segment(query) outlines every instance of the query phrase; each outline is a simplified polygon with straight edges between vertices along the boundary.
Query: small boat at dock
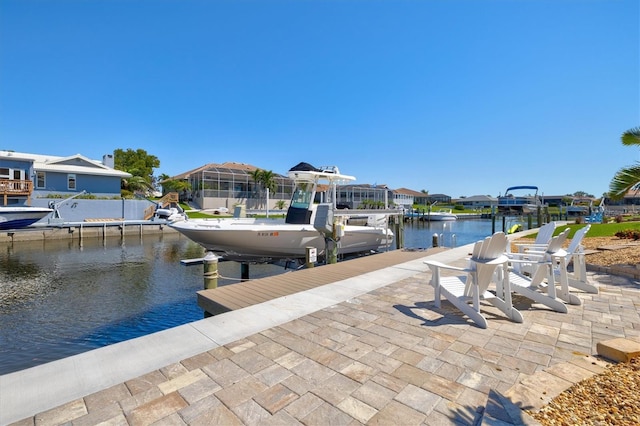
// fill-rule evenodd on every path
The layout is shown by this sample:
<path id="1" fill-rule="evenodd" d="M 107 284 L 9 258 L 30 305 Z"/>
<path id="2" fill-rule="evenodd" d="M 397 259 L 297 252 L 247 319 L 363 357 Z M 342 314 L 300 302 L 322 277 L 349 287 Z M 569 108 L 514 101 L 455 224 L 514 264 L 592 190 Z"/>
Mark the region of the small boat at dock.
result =
<path id="1" fill-rule="evenodd" d="M 348 223 L 349 216 L 359 216 L 363 213 L 356 211 L 340 210 L 336 208 L 336 189 L 339 184 L 355 180 L 355 177 L 341 174 L 336 166 L 316 168 L 306 163 L 300 163 L 289 171 L 288 175 L 296 184 L 285 219 L 253 218 L 190 219 L 173 223 L 169 225 L 206 249 L 220 255 L 226 259 L 242 262 L 272 262 L 280 260 L 305 259 L 309 248 L 315 248 L 318 258 L 326 255 L 327 251 L 336 248 L 340 255 L 375 252 L 387 249 L 393 244 L 393 232 L 389 229 L 387 220 L 369 220 L 366 225 L 353 225 Z M 319 185 L 328 185 L 328 190 L 322 194 L 318 189 Z M 322 202 L 318 202 L 322 195 L 328 198 Z"/>
<path id="2" fill-rule="evenodd" d="M 440 209 L 437 211 L 432 211 L 426 215 L 426 220 L 437 221 L 453 221 L 458 219 L 457 215 L 453 214 L 451 209 Z"/>
<path id="3" fill-rule="evenodd" d="M 54 211 L 53 209 L 41 207 L 21 206 L 0 206 L 0 230 L 22 229 L 27 227 L 42 219 Z"/>

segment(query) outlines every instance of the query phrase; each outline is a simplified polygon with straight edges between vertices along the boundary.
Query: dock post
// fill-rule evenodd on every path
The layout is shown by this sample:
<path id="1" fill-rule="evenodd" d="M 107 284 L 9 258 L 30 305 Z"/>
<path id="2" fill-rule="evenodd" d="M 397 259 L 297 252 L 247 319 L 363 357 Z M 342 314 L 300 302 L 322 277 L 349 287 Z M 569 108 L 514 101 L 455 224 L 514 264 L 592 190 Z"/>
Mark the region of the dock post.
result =
<path id="1" fill-rule="evenodd" d="M 249 280 L 249 272 L 250 272 L 249 268 L 250 268 L 248 263 L 244 263 L 244 262 L 240 264 L 241 272 L 241 281 L 245 281 Z"/>
<path id="2" fill-rule="evenodd" d="M 434 247 L 434 248 L 439 246 L 439 238 L 437 233 L 434 233 L 432 237 L 432 247 Z"/>
<path id="3" fill-rule="evenodd" d="M 532 229 L 532 215 L 530 212 L 527 217 L 527 224 L 528 228 L 526 229 Z M 540 226 L 540 216 L 538 216 L 538 226 Z"/>
<path id="4" fill-rule="evenodd" d="M 404 248 L 404 221 L 401 217 L 397 216 L 394 216 L 395 227 L 396 245 L 396 249 L 400 249 Z"/>
<path id="5" fill-rule="evenodd" d="M 325 252 L 326 252 L 325 259 L 325 264 L 333 264 L 337 263 L 338 251 L 337 242 L 329 238 L 325 238 L 325 243 L 326 247 Z"/>
<path id="6" fill-rule="evenodd" d="M 316 247 L 306 247 L 306 256 L 305 267 L 308 268 L 313 268 L 315 265 L 316 260 L 317 262 L 317 251 Z"/>
<path id="7" fill-rule="evenodd" d="M 205 256 L 203 261 L 204 265 L 204 289 L 212 289 L 217 288 L 218 282 L 218 257 L 212 252 L 208 252 Z"/>
<path id="8" fill-rule="evenodd" d="M 79 230 L 79 246 L 82 247 L 83 247 L 83 225 L 81 222 Z"/>
<path id="9" fill-rule="evenodd" d="M 542 226 L 542 213 L 543 215 L 542 209 L 539 205 L 537 209 L 537 226 L 540 227 Z"/>

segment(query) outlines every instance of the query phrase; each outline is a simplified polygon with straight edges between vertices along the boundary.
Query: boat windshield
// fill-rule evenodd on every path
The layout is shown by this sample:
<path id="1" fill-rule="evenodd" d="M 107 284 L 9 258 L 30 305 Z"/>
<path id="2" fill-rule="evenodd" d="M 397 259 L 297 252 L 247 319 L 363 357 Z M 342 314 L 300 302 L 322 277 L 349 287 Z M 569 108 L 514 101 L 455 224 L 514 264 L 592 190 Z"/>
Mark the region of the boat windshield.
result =
<path id="1" fill-rule="evenodd" d="M 308 209 L 312 201 L 313 193 L 312 189 L 313 185 L 309 183 L 298 186 L 295 190 L 291 200 L 291 207 L 296 208 Z"/>

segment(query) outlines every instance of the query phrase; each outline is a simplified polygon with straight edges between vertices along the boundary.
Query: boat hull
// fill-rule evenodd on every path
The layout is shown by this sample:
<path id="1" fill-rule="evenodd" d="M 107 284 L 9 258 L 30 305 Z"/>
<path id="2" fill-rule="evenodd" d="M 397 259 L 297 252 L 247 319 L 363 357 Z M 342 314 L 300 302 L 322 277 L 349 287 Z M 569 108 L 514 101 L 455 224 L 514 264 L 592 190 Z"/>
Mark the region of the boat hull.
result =
<path id="1" fill-rule="evenodd" d="M 21 229 L 29 226 L 40 220 L 52 212 L 53 210 L 48 208 L 30 207 L 0 207 L 0 230 Z"/>
<path id="2" fill-rule="evenodd" d="M 412 218 L 416 218 L 422 221 L 454 221 L 458 219 L 457 215 L 450 213 L 442 213 L 438 212 L 426 213 L 420 213 L 412 212 L 405 214 L 405 217 Z"/>
<path id="3" fill-rule="evenodd" d="M 453 215 L 432 214 L 428 216 L 428 220 L 435 221 L 453 221 L 457 220 L 457 216 Z"/>
<path id="4" fill-rule="evenodd" d="M 319 256 L 325 255 L 325 237 L 310 224 L 289 224 L 265 221 L 233 219 L 200 220 L 196 219 L 171 224 L 170 226 L 195 242 L 227 259 L 248 262 L 266 262 L 283 259 L 305 259 L 308 247 L 315 247 Z M 338 254 L 350 254 L 382 250 L 389 247 L 393 241 L 393 233 L 387 229 L 362 226 L 347 226 L 338 246 Z"/>

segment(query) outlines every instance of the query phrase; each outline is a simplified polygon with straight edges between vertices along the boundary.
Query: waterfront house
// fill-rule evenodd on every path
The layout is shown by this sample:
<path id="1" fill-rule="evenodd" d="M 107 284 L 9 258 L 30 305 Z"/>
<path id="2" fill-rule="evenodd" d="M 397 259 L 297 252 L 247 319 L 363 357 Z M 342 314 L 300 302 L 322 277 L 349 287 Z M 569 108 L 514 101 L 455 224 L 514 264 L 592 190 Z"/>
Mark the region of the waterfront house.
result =
<path id="1" fill-rule="evenodd" d="M 218 163 L 210 163 L 172 177 L 171 180 L 181 180 L 187 182 L 190 189 L 180 193 L 181 201 L 192 203 L 195 208 L 204 209 L 216 209 L 224 207 L 230 210 L 237 205 L 244 205 L 249 209 L 264 209 L 267 203 L 265 191 L 257 185 L 251 175 L 258 167 L 248 164 L 232 162 Z M 407 195 L 407 190 L 401 192 L 390 190 L 386 185 L 356 184 L 340 186 L 336 195 L 338 206 L 351 209 L 379 207 L 408 204 L 410 207 L 413 202 L 413 194 L 422 195 L 412 190 L 412 196 Z M 286 176 L 274 173 L 273 178 L 276 184 L 276 191 L 269 193 L 268 205 L 270 210 L 277 209 L 278 204 L 284 203 L 287 208 L 294 189 L 294 182 Z M 327 199 L 326 188 L 319 188 L 317 203 Z"/>
<path id="2" fill-rule="evenodd" d="M 462 198 L 455 200 L 455 203 L 463 206 L 468 209 L 486 208 L 490 208 L 497 205 L 497 198 L 486 195 L 475 195 L 468 197 Z"/>
<path id="3" fill-rule="evenodd" d="M 217 209 L 222 207 L 232 210 L 237 205 L 244 205 L 249 209 L 258 209 L 265 208 L 267 204 L 266 191 L 256 184 L 251 175 L 258 167 L 244 163 L 227 162 L 219 164 L 210 163 L 172 177 L 171 180 L 182 180 L 188 183 L 190 189 L 183 191 L 180 195 L 181 201 L 191 203 L 198 209 Z M 288 205 L 294 188 L 293 181 L 287 177 L 273 172 L 273 178 L 276 184 L 276 192 L 269 192 L 268 205 L 270 210 L 275 209 L 279 201 L 284 201 Z"/>
<path id="4" fill-rule="evenodd" d="M 32 198 L 59 197 L 67 197 L 85 191 L 97 197 L 120 197 L 121 180 L 132 176 L 128 173 L 115 169 L 113 155 L 109 154 L 104 156 L 102 161 L 92 160 L 79 154 L 66 157 L 16 152 L 4 150 L 0 152 L 0 194 L 3 198 L 0 202 L 4 205 L 17 204 L 26 204 L 30 206 Z"/>
<path id="5" fill-rule="evenodd" d="M 385 206 L 391 206 L 396 201 L 393 197 L 393 194 L 386 185 L 374 184 L 350 184 L 346 185 L 342 185 L 338 188 L 337 197 L 338 206 L 351 209 L 365 208 L 366 209 L 385 208 Z"/>
<path id="6" fill-rule="evenodd" d="M 405 188 L 399 188 L 392 191 L 393 195 L 393 201 L 395 205 L 400 206 L 406 209 L 411 209 L 414 204 L 425 204 L 428 194 L 420 192 Z"/>

